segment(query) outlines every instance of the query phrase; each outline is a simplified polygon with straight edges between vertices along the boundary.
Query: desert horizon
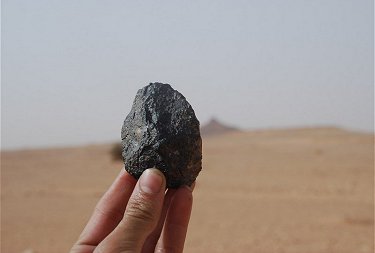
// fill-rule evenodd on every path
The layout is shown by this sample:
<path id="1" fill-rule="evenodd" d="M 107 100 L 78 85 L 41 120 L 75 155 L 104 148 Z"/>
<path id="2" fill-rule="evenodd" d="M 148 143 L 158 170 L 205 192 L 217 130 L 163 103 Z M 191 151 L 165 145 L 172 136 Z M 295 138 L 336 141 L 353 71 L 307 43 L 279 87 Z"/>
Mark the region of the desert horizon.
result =
<path id="1" fill-rule="evenodd" d="M 194 204 L 184 252 L 330 252 L 374 252 L 373 238 L 374 226 L 373 187 L 374 135 L 348 131 L 333 127 L 320 127 L 276 130 L 232 131 L 203 136 L 203 168 L 198 178 L 194 194 Z M 96 144 L 86 146 L 10 151 L 1 151 L 2 163 L 2 252 L 21 253 L 67 252 L 77 238 L 98 200 L 106 190 L 122 167 L 122 161 L 115 160 L 112 154 L 113 144 Z"/>
<path id="2" fill-rule="evenodd" d="M 216 117 L 211 117 L 210 119 L 202 123 L 202 121 L 200 126 L 202 138 L 211 138 L 218 135 L 227 134 L 231 132 L 262 132 L 266 131 L 270 132 L 275 131 L 289 131 L 293 130 L 300 131 L 312 129 L 335 129 L 335 130 L 351 132 L 353 133 L 374 135 L 375 134 L 374 130 L 369 130 L 357 129 L 339 125 L 331 124 L 317 124 L 295 125 L 279 127 L 275 126 L 263 127 L 239 127 L 233 124 L 227 123 Z M 115 139 L 110 139 L 103 141 L 88 141 L 77 144 L 58 144 L 40 145 L 32 146 L 32 145 L 4 148 L 0 147 L 1 152 L 23 151 L 30 150 L 58 149 L 72 148 L 102 145 L 111 145 L 121 142 L 120 135 L 117 140 Z"/>

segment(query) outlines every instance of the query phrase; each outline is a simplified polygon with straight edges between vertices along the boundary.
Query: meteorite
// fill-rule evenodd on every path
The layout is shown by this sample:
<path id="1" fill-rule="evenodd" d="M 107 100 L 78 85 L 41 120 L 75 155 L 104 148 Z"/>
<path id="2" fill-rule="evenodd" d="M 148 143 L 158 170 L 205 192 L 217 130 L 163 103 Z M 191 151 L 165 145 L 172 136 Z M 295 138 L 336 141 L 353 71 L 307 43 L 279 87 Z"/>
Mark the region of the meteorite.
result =
<path id="1" fill-rule="evenodd" d="M 166 178 L 168 188 L 177 188 L 182 185 L 191 185 L 195 180 L 202 168 L 202 142 L 200 132 L 199 122 L 195 114 L 193 109 L 182 94 L 172 88 L 169 84 L 157 83 L 151 83 L 138 91 L 130 112 L 127 116 L 122 127 L 121 135 L 122 141 L 122 155 L 126 170 L 137 179 L 140 177 L 143 171 L 149 168 L 156 168 L 163 172 Z"/>

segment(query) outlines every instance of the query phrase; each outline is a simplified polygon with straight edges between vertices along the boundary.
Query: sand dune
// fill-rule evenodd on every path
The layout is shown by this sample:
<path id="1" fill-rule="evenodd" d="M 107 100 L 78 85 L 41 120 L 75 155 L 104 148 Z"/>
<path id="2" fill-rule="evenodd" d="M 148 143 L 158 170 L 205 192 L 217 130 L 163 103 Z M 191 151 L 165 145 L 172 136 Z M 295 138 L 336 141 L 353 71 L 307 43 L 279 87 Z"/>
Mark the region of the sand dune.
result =
<path id="1" fill-rule="evenodd" d="M 204 166 L 196 186 L 193 212 L 188 235 L 185 252 L 312 252 L 317 253 L 374 252 L 373 186 L 374 136 L 349 132 L 334 128 L 321 128 L 244 132 L 235 132 L 203 139 Z M 33 252 L 67 252 L 79 234 L 90 215 L 96 202 L 111 183 L 122 166 L 121 162 L 113 161 L 110 156 L 111 144 L 72 148 L 2 152 L 2 216 L 1 225 L 2 239 L 1 252 L 8 253 Z"/>

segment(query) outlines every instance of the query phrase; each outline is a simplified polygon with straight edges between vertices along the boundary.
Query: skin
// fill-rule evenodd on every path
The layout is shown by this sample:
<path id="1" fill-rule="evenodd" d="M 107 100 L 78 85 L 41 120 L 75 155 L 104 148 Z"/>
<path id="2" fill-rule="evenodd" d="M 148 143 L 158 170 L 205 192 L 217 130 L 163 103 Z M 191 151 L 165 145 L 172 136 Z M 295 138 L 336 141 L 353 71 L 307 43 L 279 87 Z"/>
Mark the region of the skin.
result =
<path id="1" fill-rule="evenodd" d="M 164 176 L 158 169 L 149 169 L 144 172 L 138 181 L 137 181 L 123 169 L 110 187 L 98 203 L 89 221 L 77 241 L 73 246 L 70 253 L 121 253 L 144 253 L 155 252 L 159 253 L 174 252 L 182 252 L 185 240 L 193 202 L 192 191 L 193 187 L 183 186 L 177 189 L 171 189 L 165 190 L 166 181 Z"/>

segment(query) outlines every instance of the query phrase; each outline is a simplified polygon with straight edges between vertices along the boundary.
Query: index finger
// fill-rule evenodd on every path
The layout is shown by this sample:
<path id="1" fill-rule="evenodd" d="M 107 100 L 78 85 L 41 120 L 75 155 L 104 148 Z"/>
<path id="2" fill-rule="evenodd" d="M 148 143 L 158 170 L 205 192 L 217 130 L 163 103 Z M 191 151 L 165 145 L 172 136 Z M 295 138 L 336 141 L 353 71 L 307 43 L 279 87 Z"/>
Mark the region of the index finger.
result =
<path id="1" fill-rule="evenodd" d="M 113 183 L 97 204 L 93 213 L 88 223 L 81 234 L 76 245 L 87 245 L 96 246 L 109 234 L 110 234 L 119 223 L 123 217 L 126 206 L 135 186 L 137 181 L 123 168 Z"/>

